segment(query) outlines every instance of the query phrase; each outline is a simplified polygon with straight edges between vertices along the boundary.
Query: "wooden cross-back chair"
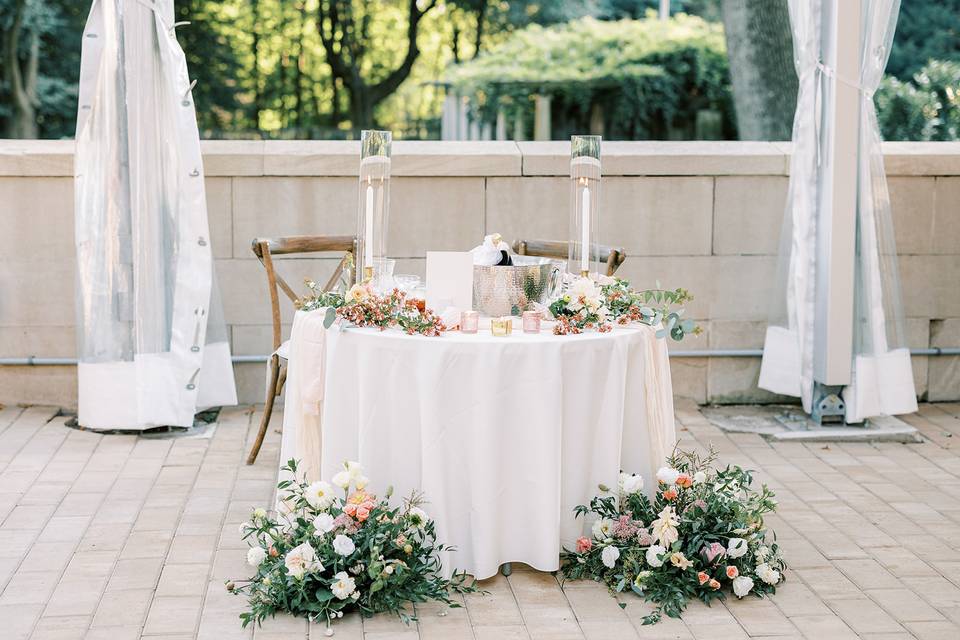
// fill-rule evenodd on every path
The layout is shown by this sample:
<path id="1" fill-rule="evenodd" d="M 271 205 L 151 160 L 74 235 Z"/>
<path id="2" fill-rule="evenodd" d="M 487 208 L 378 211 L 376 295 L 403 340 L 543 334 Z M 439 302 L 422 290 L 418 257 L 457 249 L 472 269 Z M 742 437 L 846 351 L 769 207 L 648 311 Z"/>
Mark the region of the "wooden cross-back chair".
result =
<path id="1" fill-rule="evenodd" d="M 519 255 L 527 255 L 567 260 L 568 256 L 568 243 L 564 241 L 518 240 L 513 245 L 514 252 Z M 612 276 L 626 259 L 625 249 L 604 245 L 597 245 L 598 257 L 606 266 L 606 276 Z"/>
<path id="2" fill-rule="evenodd" d="M 357 249 L 356 236 L 288 236 L 275 238 L 257 238 L 252 241 L 252 250 L 266 270 L 272 317 L 273 341 L 273 351 L 269 361 L 270 373 L 266 391 L 265 406 L 258 433 L 246 462 L 249 466 L 255 462 L 264 439 L 272 413 L 275 399 L 281 392 L 286 379 L 286 344 L 283 340 L 281 324 L 280 295 L 281 290 L 293 305 L 299 297 L 295 291 L 275 269 L 273 257 L 283 255 L 329 252 L 345 252 L 333 274 L 325 285 L 324 290 L 330 290 L 335 287 L 346 266 L 352 263 Z M 350 272 L 350 283 L 355 282 L 355 269 Z"/>

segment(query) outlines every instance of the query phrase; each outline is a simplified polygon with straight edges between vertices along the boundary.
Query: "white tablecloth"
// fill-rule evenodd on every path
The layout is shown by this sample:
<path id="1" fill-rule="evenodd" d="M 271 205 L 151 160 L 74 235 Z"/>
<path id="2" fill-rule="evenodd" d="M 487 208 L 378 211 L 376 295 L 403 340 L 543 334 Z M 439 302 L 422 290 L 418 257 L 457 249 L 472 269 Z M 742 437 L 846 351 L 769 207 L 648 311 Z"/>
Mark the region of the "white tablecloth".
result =
<path id="1" fill-rule="evenodd" d="M 584 523 L 575 519 L 572 508 L 596 495 L 599 482 L 615 488 L 619 469 L 642 474 L 648 488 L 655 486 L 654 474 L 676 442 L 667 345 L 654 337 L 654 329 L 643 325 L 572 336 L 514 334 L 507 338 L 451 332 L 438 339 L 356 328 L 323 330 L 321 312 L 298 312 L 293 324 L 285 406 L 282 459 L 299 458 L 309 476 L 329 479 L 345 460 L 357 460 L 365 466 L 374 492 L 393 484 L 396 499 L 422 489 L 428 501 L 424 508 L 436 520 L 439 539 L 457 547 L 444 563 L 482 578 L 492 576 L 503 562 L 523 562 L 541 570 L 557 570 L 561 545 L 569 546 L 584 530 Z"/>

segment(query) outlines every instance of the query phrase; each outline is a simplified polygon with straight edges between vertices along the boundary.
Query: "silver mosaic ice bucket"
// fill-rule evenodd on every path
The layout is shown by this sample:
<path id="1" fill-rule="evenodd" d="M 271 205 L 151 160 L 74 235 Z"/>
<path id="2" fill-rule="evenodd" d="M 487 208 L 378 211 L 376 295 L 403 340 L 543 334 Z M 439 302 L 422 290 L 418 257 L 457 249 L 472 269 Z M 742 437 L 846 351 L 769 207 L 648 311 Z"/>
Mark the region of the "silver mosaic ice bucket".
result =
<path id="1" fill-rule="evenodd" d="M 517 315 L 528 307 L 531 302 L 546 303 L 558 286 L 564 263 L 547 258 L 528 256 L 512 256 L 513 266 L 474 266 L 473 291 L 473 308 L 483 314 L 490 316 Z"/>

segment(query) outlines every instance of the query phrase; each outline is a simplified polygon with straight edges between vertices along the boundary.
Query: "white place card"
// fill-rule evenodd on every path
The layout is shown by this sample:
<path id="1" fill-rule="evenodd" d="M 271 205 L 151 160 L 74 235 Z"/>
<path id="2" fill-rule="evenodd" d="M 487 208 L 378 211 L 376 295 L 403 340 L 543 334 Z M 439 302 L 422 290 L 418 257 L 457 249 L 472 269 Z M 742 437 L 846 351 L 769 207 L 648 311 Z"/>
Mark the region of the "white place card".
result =
<path id="1" fill-rule="evenodd" d="M 469 252 L 427 251 L 426 256 L 426 305 L 439 314 L 449 305 L 464 310 L 472 309 L 473 285 L 473 255 Z"/>

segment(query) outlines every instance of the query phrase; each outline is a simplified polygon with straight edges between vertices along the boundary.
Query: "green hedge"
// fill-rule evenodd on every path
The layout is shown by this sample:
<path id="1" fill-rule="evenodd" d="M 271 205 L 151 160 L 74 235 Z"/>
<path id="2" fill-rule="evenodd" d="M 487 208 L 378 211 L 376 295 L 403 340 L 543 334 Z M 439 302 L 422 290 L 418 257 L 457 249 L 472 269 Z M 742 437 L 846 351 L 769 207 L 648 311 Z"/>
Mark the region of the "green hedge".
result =
<path id="1" fill-rule="evenodd" d="M 596 103 L 603 108 L 606 138 L 637 139 L 691 138 L 699 110 L 713 110 L 721 115 L 723 137 L 736 138 L 736 134 L 722 25 L 679 13 L 665 23 L 656 19 L 604 21 L 587 18 L 549 27 L 534 25 L 513 33 L 506 41 L 470 62 L 451 67 L 446 78 L 461 95 L 469 95 L 476 116 L 487 122 L 495 122 L 497 110 L 502 107 L 512 122 L 518 110 L 528 123 L 533 120 L 532 94 L 551 95 L 555 138 L 588 130 L 591 107 Z"/>
<path id="2" fill-rule="evenodd" d="M 903 82 L 891 76 L 885 77 L 875 97 L 882 136 L 887 140 L 925 140 L 940 141 L 960 139 L 960 63 L 949 61 L 931 60 L 914 76 L 912 82 Z"/>

